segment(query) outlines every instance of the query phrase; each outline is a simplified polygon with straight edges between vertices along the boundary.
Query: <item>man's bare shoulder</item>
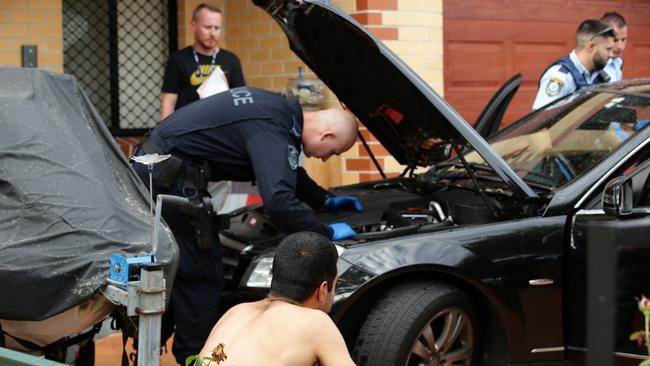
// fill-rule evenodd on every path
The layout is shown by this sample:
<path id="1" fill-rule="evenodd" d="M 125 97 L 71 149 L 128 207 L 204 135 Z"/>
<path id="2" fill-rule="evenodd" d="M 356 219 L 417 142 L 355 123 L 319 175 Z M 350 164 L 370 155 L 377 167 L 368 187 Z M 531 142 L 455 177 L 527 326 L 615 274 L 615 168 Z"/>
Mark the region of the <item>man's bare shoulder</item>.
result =
<path id="1" fill-rule="evenodd" d="M 353 366 L 354 363 L 350 357 L 345 341 L 339 330 L 329 315 L 321 310 L 308 308 L 293 309 L 296 316 L 293 323 L 301 327 L 304 332 L 305 337 L 301 338 L 303 343 L 301 345 L 313 350 L 316 356 L 319 365 L 324 366 Z"/>
<path id="2" fill-rule="evenodd" d="M 265 313 L 266 318 L 276 324 L 283 324 L 282 328 L 287 336 L 294 335 L 306 340 L 309 339 L 309 343 L 313 342 L 325 333 L 329 333 L 337 330 L 336 326 L 328 314 L 320 310 L 288 303 L 272 301 Z"/>
<path id="3" fill-rule="evenodd" d="M 234 306 L 228 311 L 232 311 L 236 312 L 241 311 L 261 311 L 265 310 L 268 306 L 270 302 L 267 298 L 258 301 L 242 303 Z"/>
<path id="4" fill-rule="evenodd" d="M 220 320 L 225 321 L 233 317 L 250 316 L 254 316 L 265 311 L 269 305 L 269 299 L 264 299 L 255 302 L 251 302 L 243 303 L 236 305 L 231 308 L 224 314 Z"/>
<path id="5" fill-rule="evenodd" d="M 200 354 L 203 356 L 209 356 L 214 348 L 220 343 L 226 342 L 230 343 L 235 337 L 261 314 L 268 308 L 269 302 L 267 298 L 259 301 L 239 304 L 232 307 L 222 316 L 212 330 Z"/>
<path id="6" fill-rule="evenodd" d="M 271 309 L 275 312 L 286 313 L 290 313 L 294 316 L 299 316 L 301 320 L 307 319 L 318 322 L 331 321 L 330 317 L 324 312 L 318 309 L 315 309 L 300 305 L 282 301 L 270 301 L 266 308 Z"/>
<path id="7" fill-rule="evenodd" d="M 303 307 L 298 307 L 298 311 L 304 312 L 305 316 L 310 318 L 311 321 L 318 323 L 334 323 L 328 314 L 321 310 Z"/>

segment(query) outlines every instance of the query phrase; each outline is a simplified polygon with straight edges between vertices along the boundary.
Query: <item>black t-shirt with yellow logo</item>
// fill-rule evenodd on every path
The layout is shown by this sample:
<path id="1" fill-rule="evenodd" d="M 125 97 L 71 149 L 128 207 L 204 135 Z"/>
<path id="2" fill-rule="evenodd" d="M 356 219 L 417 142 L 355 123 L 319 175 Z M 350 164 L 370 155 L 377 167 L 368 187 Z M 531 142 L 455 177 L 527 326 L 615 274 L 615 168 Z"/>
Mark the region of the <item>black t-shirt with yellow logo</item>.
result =
<path id="1" fill-rule="evenodd" d="M 178 98 L 175 106 L 176 110 L 199 99 L 199 97 L 196 91 L 203 81 L 209 76 L 213 69 L 219 65 L 224 72 L 230 88 L 245 86 L 245 82 L 240 61 L 238 57 L 233 53 L 222 48 L 220 49 L 215 58 L 214 67 L 211 66 L 212 60 L 212 55 L 206 55 L 196 52 L 201 66 L 200 73 L 192 51 L 192 47 L 188 46 L 178 51 L 171 55 L 168 61 L 165 72 L 162 89 L 162 93 L 171 93 L 178 94 Z M 203 76 L 201 79 L 201 72 Z"/>

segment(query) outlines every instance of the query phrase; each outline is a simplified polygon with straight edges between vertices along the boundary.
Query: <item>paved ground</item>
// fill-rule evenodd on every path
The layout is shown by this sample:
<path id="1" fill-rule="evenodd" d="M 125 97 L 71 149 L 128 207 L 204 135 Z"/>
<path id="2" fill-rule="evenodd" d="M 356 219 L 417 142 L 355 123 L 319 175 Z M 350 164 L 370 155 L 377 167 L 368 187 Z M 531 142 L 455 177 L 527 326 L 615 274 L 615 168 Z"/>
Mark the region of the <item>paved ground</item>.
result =
<path id="1" fill-rule="evenodd" d="M 96 342 L 96 355 L 95 366 L 111 366 L 120 365 L 122 353 L 122 342 L 121 333 L 114 333 L 101 339 Z M 167 343 L 167 352 L 163 351 L 161 358 L 161 366 L 173 366 L 177 365 L 173 356 L 171 353 L 171 338 Z M 127 351 L 132 353 L 131 340 L 127 344 Z"/>

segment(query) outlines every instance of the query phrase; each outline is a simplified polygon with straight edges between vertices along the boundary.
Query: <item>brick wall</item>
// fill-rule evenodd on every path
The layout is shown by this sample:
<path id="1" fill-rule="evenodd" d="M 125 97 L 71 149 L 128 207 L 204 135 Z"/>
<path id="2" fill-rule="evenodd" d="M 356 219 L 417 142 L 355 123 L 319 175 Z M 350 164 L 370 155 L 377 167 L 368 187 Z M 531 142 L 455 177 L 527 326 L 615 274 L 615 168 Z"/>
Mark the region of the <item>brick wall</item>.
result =
<path id="1" fill-rule="evenodd" d="M 409 65 L 431 86 L 442 96 L 444 90 L 443 75 L 442 0 L 356 0 L 356 9 L 350 15 L 363 25 Z M 351 151 L 346 158 L 346 167 L 345 183 L 353 183 L 355 178 L 353 173 L 357 173 L 359 182 L 381 178 L 363 145 L 359 143 Z M 362 127 L 361 132 L 386 175 L 391 177 L 399 174 L 405 168 L 397 163 L 366 129 Z"/>
<path id="2" fill-rule="evenodd" d="M 38 45 L 38 68 L 59 72 L 63 72 L 63 53 L 62 0 L 0 0 L 0 66 L 7 67 L 21 67 L 21 45 Z"/>

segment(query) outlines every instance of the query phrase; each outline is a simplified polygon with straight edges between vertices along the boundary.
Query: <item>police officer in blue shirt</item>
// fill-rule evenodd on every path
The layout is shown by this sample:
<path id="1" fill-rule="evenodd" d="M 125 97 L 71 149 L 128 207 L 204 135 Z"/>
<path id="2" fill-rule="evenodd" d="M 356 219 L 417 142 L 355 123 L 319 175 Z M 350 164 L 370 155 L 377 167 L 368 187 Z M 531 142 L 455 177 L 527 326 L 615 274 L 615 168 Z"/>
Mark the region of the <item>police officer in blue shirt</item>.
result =
<path id="1" fill-rule="evenodd" d="M 613 56 L 612 56 L 604 69 L 611 78 L 610 82 L 619 81 L 623 79 L 623 74 L 622 70 L 624 61 L 623 58 L 623 52 L 626 46 L 628 38 L 627 35 L 627 24 L 625 18 L 620 14 L 616 12 L 607 12 L 601 17 L 601 21 L 612 27 L 615 32 Z"/>
<path id="2" fill-rule="evenodd" d="M 576 90 L 584 87 L 609 81 L 609 77 L 603 70 L 613 53 L 615 33 L 611 27 L 598 20 L 590 19 L 581 23 L 576 32 L 576 47 L 570 55 L 556 61 L 543 73 L 540 79 L 537 95 L 532 108 L 534 110 L 571 93 Z"/>
<path id="3" fill-rule="evenodd" d="M 353 196 L 333 196 L 314 182 L 299 164 L 301 149 L 306 156 L 326 160 L 349 149 L 357 138 L 357 121 L 350 112 L 337 109 L 331 109 L 315 112 L 303 112 L 296 98 L 287 99 L 278 94 L 255 88 L 239 87 L 190 104 L 172 114 L 153 129 L 150 135 L 137 149 L 136 155 L 157 154 L 171 154 L 172 158 L 156 165 L 153 170 L 153 192 L 187 197 L 198 205 L 208 205 L 207 181 L 231 180 L 236 181 L 256 181 L 266 210 L 274 224 L 288 233 L 300 231 L 312 231 L 336 240 L 344 239 L 355 235 L 354 230 L 345 223 L 326 225 L 315 218 L 311 209 L 347 209 L 362 210 L 361 203 Z M 169 308 L 163 318 L 163 339 L 167 339 L 175 329 L 173 352 L 178 362 L 183 364 L 187 356 L 199 353 L 217 319 L 223 280 L 222 253 L 218 238 L 218 225 L 203 225 L 205 217 L 191 218 L 175 209 L 166 207 L 161 214 L 174 233 L 180 252 L 178 270 L 172 289 Z M 148 173 L 145 165 L 135 164 L 134 168 L 144 183 L 148 185 Z"/>

